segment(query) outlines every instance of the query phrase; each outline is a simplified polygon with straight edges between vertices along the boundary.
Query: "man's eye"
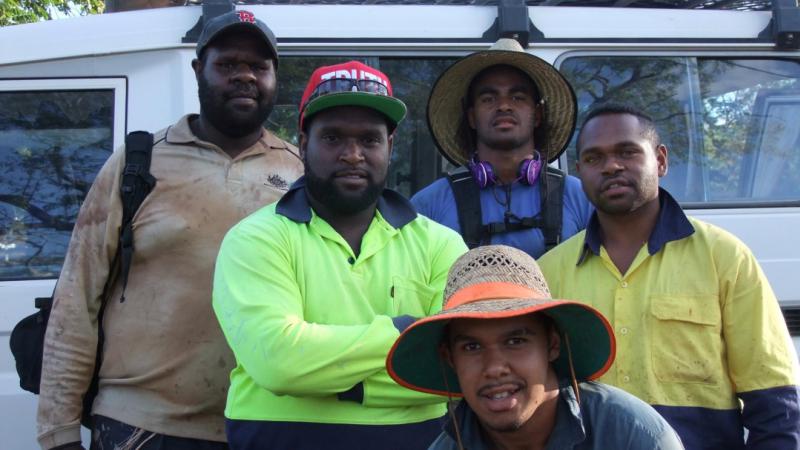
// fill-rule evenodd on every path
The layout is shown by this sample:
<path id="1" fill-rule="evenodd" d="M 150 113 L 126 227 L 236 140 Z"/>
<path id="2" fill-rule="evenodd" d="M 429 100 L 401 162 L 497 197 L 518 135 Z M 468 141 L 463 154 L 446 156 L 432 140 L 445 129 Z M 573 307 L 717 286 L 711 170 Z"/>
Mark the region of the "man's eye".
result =
<path id="1" fill-rule="evenodd" d="M 480 349 L 480 345 L 476 343 L 467 343 L 462 346 L 463 350 L 467 352 L 472 352 L 476 351 Z"/>
<path id="2" fill-rule="evenodd" d="M 515 95 L 511 98 L 515 101 L 518 102 L 523 102 L 527 100 L 527 96 L 523 95 L 519 94 L 521 95 Z"/>
<path id="3" fill-rule="evenodd" d="M 597 158 L 593 156 L 585 156 L 582 158 L 581 159 L 584 164 L 594 164 L 597 160 Z"/>
<path id="4" fill-rule="evenodd" d="M 489 95 L 484 95 L 479 98 L 479 102 L 485 104 L 490 104 L 494 102 L 494 97 Z"/>
<path id="5" fill-rule="evenodd" d="M 321 138 L 322 141 L 328 143 L 334 143 L 338 140 L 338 136 L 334 135 L 326 134 L 327 135 L 322 135 Z"/>
<path id="6" fill-rule="evenodd" d="M 526 342 L 527 341 L 523 338 L 519 337 L 512 337 L 514 338 L 510 338 L 506 341 L 507 345 L 513 346 L 517 346 L 522 344 Z"/>

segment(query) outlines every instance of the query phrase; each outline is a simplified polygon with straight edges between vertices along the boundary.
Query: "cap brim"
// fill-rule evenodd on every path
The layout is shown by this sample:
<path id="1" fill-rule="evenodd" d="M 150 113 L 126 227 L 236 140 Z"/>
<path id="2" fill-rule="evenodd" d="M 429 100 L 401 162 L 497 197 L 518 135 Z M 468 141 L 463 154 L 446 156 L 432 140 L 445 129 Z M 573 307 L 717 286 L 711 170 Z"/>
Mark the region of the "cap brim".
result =
<path id="1" fill-rule="evenodd" d="M 434 394 L 460 396 L 461 390 L 455 373 L 451 367 L 440 358 L 439 345 L 442 341 L 445 326 L 453 319 L 499 319 L 543 312 L 554 320 L 560 332 L 562 341 L 560 355 L 553 363 L 555 370 L 560 377 L 570 376 L 566 340 L 568 336 L 576 379 L 580 381 L 596 379 L 606 372 L 614 361 L 616 348 L 613 332 L 607 320 L 596 310 L 585 304 L 566 300 L 518 299 L 501 299 L 497 300 L 485 300 L 466 304 L 417 321 L 404 331 L 394 344 L 387 358 L 387 370 L 391 377 L 399 384 L 411 389 Z"/>
<path id="2" fill-rule="evenodd" d="M 544 103 L 543 125 L 547 131 L 545 142 L 535 142 L 537 148 L 548 162 L 554 162 L 566 148 L 570 141 L 575 128 L 577 113 L 576 98 L 573 90 L 564 76 L 550 64 L 542 59 L 523 51 L 487 50 L 468 55 L 455 63 L 442 73 L 432 88 L 427 107 L 427 117 L 429 129 L 441 153 L 454 164 L 465 165 L 471 156 L 470 149 L 464 149 L 457 137 L 463 116 L 463 102 L 470 84 L 479 72 L 489 67 L 497 65 L 507 65 L 515 67 L 527 74 L 534 82 Z"/>
<path id="3" fill-rule="evenodd" d="M 339 92 L 330 94 L 323 95 L 314 99 L 307 104 L 303 111 L 303 121 L 307 121 L 310 117 L 319 112 L 333 107 L 344 106 L 360 106 L 369 108 L 383 114 L 396 126 L 404 119 L 407 111 L 406 105 L 400 100 L 396 98 L 367 92 Z"/>

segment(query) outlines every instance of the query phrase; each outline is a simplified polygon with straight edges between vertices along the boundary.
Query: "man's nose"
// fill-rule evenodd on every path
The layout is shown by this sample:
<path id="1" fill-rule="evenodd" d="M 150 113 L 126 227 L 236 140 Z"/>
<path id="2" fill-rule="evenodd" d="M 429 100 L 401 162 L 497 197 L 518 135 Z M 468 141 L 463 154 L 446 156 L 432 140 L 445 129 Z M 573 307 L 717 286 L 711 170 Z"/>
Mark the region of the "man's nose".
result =
<path id="1" fill-rule="evenodd" d="M 256 78 L 254 71 L 250 65 L 245 63 L 235 65 L 233 74 L 232 75 L 232 79 L 241 82 L 255 82 Z"/>
<path id="2" fill-rule="evenodd" d="M 483 355 L 484 373 L 489 378 L 501 378 L 507 375 L 510 371 L 508 357 L 507 359 L 503 352 L 497 349 L 485 349 Z"/>
<path id="3" fill-rule="evenodd" d="M 603 162 L 602 169 L 604 174 L 614 174 L 624 170 L 624 166 L 621 161 L 615 155 L 610 155 L 605 158 Z"/>
<path id="4" fill-rule="evenodd" d="M 346 163 L 354 165 L 363 161 L 364 157 L 364 153 L 362 148 L 357 139 L 348 139 L 345 145 L 340 158 Z"/>

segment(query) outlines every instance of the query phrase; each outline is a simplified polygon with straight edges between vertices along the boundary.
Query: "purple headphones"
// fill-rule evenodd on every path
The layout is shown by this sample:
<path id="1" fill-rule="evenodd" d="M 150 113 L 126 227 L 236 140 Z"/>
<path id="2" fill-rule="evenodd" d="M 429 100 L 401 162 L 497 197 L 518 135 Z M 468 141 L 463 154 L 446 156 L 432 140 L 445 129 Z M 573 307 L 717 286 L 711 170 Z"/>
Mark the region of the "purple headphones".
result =
<path id="1" fill-rule="evenodd" d="M 468 167 L 475 181 L 481 189 L 497 184 L 499 183 L 494 173 L 491 164 L 477 159 L 477 154 L 473 154 L 473 156 L 468 162 Z M 535 150 L 533 159 L 526 159 L 521 162 L 518 173 L 518 180 L 527 185 L 534 185 L 538 177 L 542 164 L 541 155 Z"/>

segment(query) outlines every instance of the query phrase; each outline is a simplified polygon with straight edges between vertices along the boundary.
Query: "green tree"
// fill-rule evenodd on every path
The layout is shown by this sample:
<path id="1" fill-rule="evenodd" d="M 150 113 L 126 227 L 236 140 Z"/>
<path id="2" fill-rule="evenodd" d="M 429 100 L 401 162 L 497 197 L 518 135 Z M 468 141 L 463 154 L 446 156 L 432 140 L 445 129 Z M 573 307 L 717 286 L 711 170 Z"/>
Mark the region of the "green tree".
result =
<path id="1" fill-rule="evenodd" d="M 103 12 L 104 6 L 104 0 L 0 0 L 0 26 L 12 25 L 53 19 L 55 14 L 74 15 L 80 15 L 95 14 Z"/>

